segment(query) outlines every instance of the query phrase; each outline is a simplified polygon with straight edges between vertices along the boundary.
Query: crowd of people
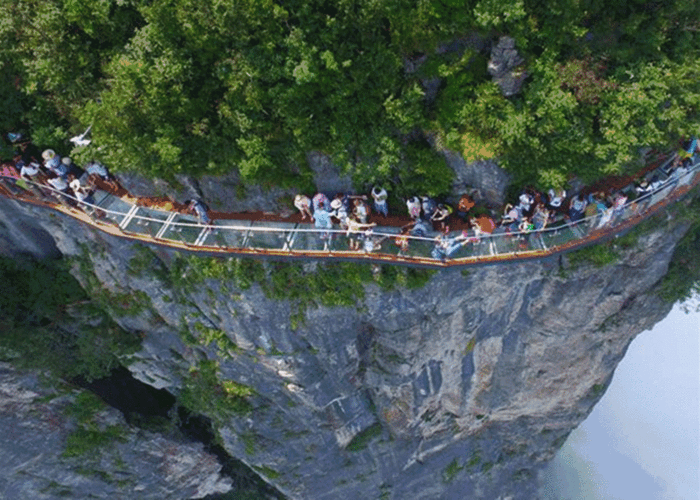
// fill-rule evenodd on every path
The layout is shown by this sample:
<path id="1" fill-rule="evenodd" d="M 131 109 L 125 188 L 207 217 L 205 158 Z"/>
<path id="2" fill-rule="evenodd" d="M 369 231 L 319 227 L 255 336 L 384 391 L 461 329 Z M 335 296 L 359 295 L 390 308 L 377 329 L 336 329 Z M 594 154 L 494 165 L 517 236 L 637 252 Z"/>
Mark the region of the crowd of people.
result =
<path id="1" fill-rule="evenodd" d="M 21 134 L 11 133 L 7 136 L 13 146 L 14 157 L 12 161 L 4 163 L 2 167 L 12 170 L 11 175 L 3 176 L 3 184 L 9 190 L 16 193 L 19 188 L 40 199 L 53 199 L 65 206 L 81 208 L 91 215 L 101 215 L 96 211 L 87 204 L 94 204 L 94 194 L 99 185 L 115 185 L 115 181 L 104 165 L 97 161 L 89 161 L 83 168 L 75 164 L 70 157 L 62 157 L 50 148 L 40 153 L 30 142 L 24 140 Z M 20 179 L 26 182 L 17 183 Z"/>
<path id="2" fill-rule="evenodd" d="M 389 221 L 388 191 L 383 186 L 374 186 L 368 195 L 338 193 L 331 199 L 323 192 L 310 197 L 298 193 L 293 201 L 303 221 L 307 220 L 320 230 L 319 236 L 329 250 L 336 234 L 344 232 L 349 250 L 368 253 L 380 250 L 384 240 L 391 237 L 400 257 L 407 255 L 412 240 L 425 240 L 433 243 L 432 258 L 444 260 L 453 256 L 466 244 L 479 242 L 485 236 L 502 233 L 515 236 L 527 247 L 530 234 L 543 230 L 552 223 L 576 223 L 585 218 L 590 229 L 600 228 L 618 221 L 630 196 L 640 197 L 679 180 L 692 165 L 692 159 L 700 150 L 700 143 L 695 137 L 681 149 L 665 171 L 666 179 L 662 181 L 657 172 L 649 179 L 641 176 L 633 190 L 584 190 L 570 195 L 565 189 L 551 189 L 545 193 L 530 187 L 524 189 L 512 203 L 507 203 L 500 214 L 478 207 L 473 194 L 465 193 L 453 204 L 426 196 L 411 196 L 404 199 L 406 213 Z M 63 205 L 81 208 L 93 217 L 100 212 L 93 208 L 95 190 L 99 187 L 118 188 L 118 184 L 103 164 L 91 160 L 82 169 L 68 157 L 62 157 L 53 150 L 47 149 L 40 153 L 18 134 L 8 134 L 8 138 L 17 147 L 14 162 L 2 166 L 14 169 L 16 175 L 3 177 L 2 181 L 6 188 L 15 191 L 18 185 L 11 177 L 25 180 L 21 187 L 39 198 L 53 198 Z M 185 201 L 183 211 L 196 216 L 199 224 L 210 227 L 212 223 L 208 207 L 199 198 Z M 378 224 L 391 225 L 404 219 L 397 235 L 376 234 L 374 230 Z"/>
<path id="3" fill-rule="evenodd" d="M 453 256 L 464 246 L 481 241 L 484 236 L 495 234 L 513 235 L 519 239 L 521 247 L 527 248 L 531 234 L 543 230 L 552 224 L 567 224 L 576 223 L 584 219 L 588 229 L 598 229 L 617 223 L 631 197 L 640 197 L 676 182 L 691 168 L 693 156 L 700 152 L 700 143 L 694 138 L 679 153 L 665 171 L 665 181 L 656 173 L 649 179 L 643 176 L 635 184 L 633 190 L 608 189 L 600 190 L 583 189 L 573 195 L 562 189 L 550 189 L 545 193 L 530 187 L 524 189 L 513 203 L 507 203 L 500 216 L 476 206 L 474 196 L 464 193 L 454 205 L 425 196 L 412 196 L 405 199 L 406 214 L 411 221 L 401 227 L 400 233 L 392 238 L 400 256 L 407 255 L 411 239 L 421 238 L 433 241 L 432 258 L 443 260 Z M 370 191 L 371 205 L 367 195 L 336 194 L 332 201 L 321 192 L 311 198 L 299 193 L 293 202 L 304 220 L 308 219 L 317 228 L 326 230 L 320 237 L 329 241 L 333 237 L 329 230 L 335 227 L 345 232 L 350 250 L 369 252 L 380 249 L 381 242 L 390 236 L 375 234 L 373 229 L 381 219 L 389 216 L 388 193 L 384 187 L 376 186 Z M 450 232 L 453 223 L 463 230 Z"/>
<path id="4" fill-rule="evenodd" d="M 3 169 L 10 169 L 5 176 L 0 177 L 0 181 L 5 188 L 16 195 L 22 190 L 29 193 L 37 199 L 57 201 L 64 206 L 79 208 L 92 217 L 102 218 L 106 214 L 95 207 L 95 193 L 98 188 L 115 192 L 120 189 L 119 184 L 100 161 L 91 160 L 82 168 L 74 163 L 70 157 L 62 157 L 50 148 L 41 152 L 29 141 L 25 140 L 21 134 L 8 132 L 7 137 L 13 147 L 13 161 L 3 163 Z M 196 217 L 200 225 L 211 226 L 209 208 L 199 198 L 184 201 L 182 211 Z M 20 179 L 26 182 L 17 183 Z"/>

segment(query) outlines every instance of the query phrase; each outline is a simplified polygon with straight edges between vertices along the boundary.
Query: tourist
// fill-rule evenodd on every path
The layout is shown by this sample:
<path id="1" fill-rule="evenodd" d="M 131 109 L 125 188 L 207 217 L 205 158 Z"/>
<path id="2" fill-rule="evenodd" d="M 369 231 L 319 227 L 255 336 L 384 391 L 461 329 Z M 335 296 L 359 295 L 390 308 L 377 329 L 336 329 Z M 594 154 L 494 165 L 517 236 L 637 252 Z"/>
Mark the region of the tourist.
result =
<path id="1" fill-rule="evenodd" d="M 371 195 L 374 201 L 373 202 L 374 209 L 378 214 L 382 214 L 383 217 L 388 217 L 388 206 L 387 201 L 388 195 L 386 190 L 382 187 L 374 186 L 371 192 Z"/>
<path id="2" fill-rule="evenodd" d="M 546 226 L 548 222 L 550 215 L 549 211 L 542 205 L 537 205 L 534 213 L 532 217 L 532 221 L 535 229 L 537 231 L 543 230 Z"/>
<path id="3" fill-rule="evenodd" d="M 54 173 L 63 177 L 67 174 L 67 170 L 65 166 L 61 161 L 61 157 L 55 153 L 52 149 L 48 149 L 42 152 L 42 156 L 44 163 L 45 168 Z"/>
<path id="4" fill-rule="evenodd" d="M 359 222 L 352 214 L 347 219 L 347 230 L 346 234 L 348 238 L 350 250 L 359 250 L 362 242 L 362 232 L 368 229 L 375 227 L 377 223 L 372 223 L 368 224 Z"/>
<path id="5" fill-rule="evenodd" d="M 346 208 L 340 198 L 336 197 L 331 203 L 332 210 L 331 215 L 338 220 L 339 224 L 342 229 L 347 229 L 347 223 L 348 213 Z"/>
<path id="6" fill-rule="evenodd" d="M 535 230 L 534 223 L 528 217 L 524 217 L 518 226 L 518 230 L 520 234 L 519 237 L 521 241 L 520 245 L 521 249 L 526 249 L 529 243 L 530 233 Z"/>
<path id="7" fill-rule="evenodd" d="M 475 203 L 471 196 L 467 194 L 463 194 L 459 200 L 457 207 L 457 215 L 462 221 L 466 221 L 468 213 L 475 205 Z"/>
<path id="8" fill-rule="evenodd" d="M 211 220 L 208 214 L 208 208 L 201 200 L 193 199 L 185 201 L 185 203 L 187 206 L 187 212 L 191 214 L 196 216 L 198 220 L 198 224 L 203 225 L 211 225 Z"/>
<path id="9" fill-rule="evenodd" d="M 569 217 L 571 222 L 576 222 L 580 220 L 584 217 L 585 211 L 587 207 L 587 203 L 583 193 L 579 193 L 578 195 L 572 198 L 569 204 Z"/>
<path id="10" fill-rule="evenodd" d="M 319 229 L 324 229 L 329 230 L 333 228 L 333 224 L 331 218 L 331 212 L 325 209 L 324 204 L 320 204 L 318 209 L 314 211 L 314 226 Z M 319 234 L 321 239 L 322 240 L 331 240 L 331 235 L 330 231 L 324 231 Z M 328 241 L 326 243 L 326 247 L 328 247 Z"/>
<path id="11" fill-rule="evenodd" d="M 519 201 L 518 205 L 521 209 L 523 216 L 527 216 L 531 215 L 531 210 L 533 207 L 534 202 L 534 198 L 531 194 L 527 192 L 523 192 L 519 197 Z"/>
<path id="12" fill-rule="evenodd" d="M 120 187 L 116 181 L 103 164 L 95 160 L 90 160 L 85 166 L 85 170 L 88 174 L 88 181 L 90 185 L 94 186 L 98 179 L 105 183 L 110 190 L 115 191 Z"/>
<path id="13" fill-rule="evenodd" d="M 314 218 L 316 211 L 322 208 L 324 211 L 329 212 L 332 210 L 329 200 L 324 193 L 318 193 L 313 197 L 312 201 L 314 212 Z"/>
<path id="14" fill-rule="evenodd" d="M 314 221 L 313 215 L 311 211 L 311 200 L 306 196 L 302 194 L 296 194 L 294 201 L 294 206 L 298 209 L 302 216 L 302 220 L 305 220 L 308 215 L 310 221 Z"/>
<path id="15" fill-rule="evenodd" d="M 409 246 L 409 228 L 405 226 L 401 228 L 400 234 L 394 238 L 394 243 L 399 249 L 397 256 L 403 256 L 407 253 Z"/>
<path id="16" fill-rule="evenodd" d="M 61 161 L 66 170 L 66 176 L 70 179 L 80 179 L 84 175 L 85 171 L 74 163 L 70 157 L 64 157 Z"/>
<path id="17" fill-rule="evenodd" d="M 95 214 L 95 208 L 89 205 L 95 205 L 94 191 L 90 190 L 83 186 L 78 179 L 73 179 L 69 184 L 74 196 L 78 201 L 78 207 L 91 217 Z"/>
<path id="18" fill-rule="evenodd" d="M 435 246 L 430 255 L 435 259 L 444 261 L 448 258 L 450 258 L 461 248 L 472 240 L 468 238 L 466 232 L 462 232 L 461 235 L 451 238 L 444 234 L 439 235 L 435 240 Z"/>
<path id="19" fill-rule="evenodd" d="M 613 202 L 612 207 L 613 208 L 612 221 L 613 224 L 617 223 L 624 213 L 626 205 L 628 199 L 627 195 L 622 192 L 617 192 L 613 198 Z"/>
<path id="20" fill-rule="evenodd" d="M 381 242 L 387 237 L 385 236 L 383 237 L 375 236 L 371 227 L 364 232 L 364 240 L 363 249 L 365 253 L 370 253 L 381 249 Z"/>
<path id="21" fill-rule="evenodd" d="M 20 170 L 20 177 L 26 181 L 28 181 L 26 184 L 30 191 L 41 199 L 47 195 L 46 191 L 39 186 L 45 182 L 45 177 L 40 168 L 39 164 L 35 162 L 31 162 L 28 164 L 21 160 L 17 162 L 17 166 Z"/>
<path id="22" fill-rule="evenodd" d="M 431 198 L 427 196 L 421 196 L 421 206 L 423 217 L 426 221 L 430 221 L 435 212 L 437 208 L 436 202 Z"/>
<path id="23" fill-rule="evenodd" d="M 494 221 L 486 215 L 482 215 L 477 217 L 470 217 L 469 220 L 471 226 L 474 231 L 476 239 L 480 239 L 482 235 L 488 235 L 492 234 L 495 229 L 496 225 Z"/>
<path id="24" fill-rule="evenodd" d="M 426 237 L 430 229 L 429 228 L 427 223 L 421 219 L 418 219 L 407 225 L 412 228 L 410 234 L 417 237 Z"/>
<path id="25" fill-rule="evenodd" d="M 53 188 L 52 195 L 62 204 L 69 207 L 75 205 L 75 203 L 72 199 L 72 194 L 69 190 L 69 186 L 64 178 L 50 171 L 46 179 L 47 184 Z"/>
<path id="26" fill-rule="evenodd" d="M 438 204 L 431 218 L 433 223 L 440 223 L 440 231 L 447 231 L 449 228 L 449 218 L 453 211 L 451 206 L 446 204 Z"/>
<path id="27" fill-rule="evenodd" d="M 412 219 L 417 220 L 421 217 L 421 203 L 417 196 L 413 196 L 406 201 L 406 203 L 409 215 Z"/>
<path id="28" fill-rule="evenodd" d="M 357 219 L 360 223 L 365 224 L 367 223 L 368 213 L 368 208 L 366 204 L 360 199 L 354 199 L 354 205 L 353 214 Z"/>
<path id="29" fill-rule="evenodd" d="M 552 210 L 556 212 L 560 211 L 563 203 L 566 197 L 566 191 L 562 189 L 550 189 L 548 193 L 548 199 L 547 206 Z"/>

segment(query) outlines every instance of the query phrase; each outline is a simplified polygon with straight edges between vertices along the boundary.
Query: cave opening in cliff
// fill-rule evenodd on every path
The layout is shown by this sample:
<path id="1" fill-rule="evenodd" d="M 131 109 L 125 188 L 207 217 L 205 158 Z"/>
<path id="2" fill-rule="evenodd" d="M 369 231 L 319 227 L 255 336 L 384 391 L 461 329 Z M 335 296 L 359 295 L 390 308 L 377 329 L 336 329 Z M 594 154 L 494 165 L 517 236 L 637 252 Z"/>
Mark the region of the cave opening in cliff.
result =
<path id="1" fill-rule="evenodd" d="M 281 494 L 262 480 L 255 472 L 242 462 L 231 457 L 219 443 L 210 418 L 196 414 L 177 404 L 177 398 L 164 389 L 157 389 L 134 378 L 129 370 L 123 367 L 119 367 L 111 371 L 109 376 L 89 381 L 81 377 L 74 379 L 76 384 L 95 393 L 106 403 L 122 412 L 128 423 L 154 432 L 179 432 L 185 438 L 203 444 L 206 451 L 216 456 L 222 467 L 222 474 L 232 478 L 236 487 L 227 494 L 206 495 L 205 500 L 225 500 L 239 497 L 244 492 L 265 493 L 262 498 L 275 499 L 284 498 Z"/>

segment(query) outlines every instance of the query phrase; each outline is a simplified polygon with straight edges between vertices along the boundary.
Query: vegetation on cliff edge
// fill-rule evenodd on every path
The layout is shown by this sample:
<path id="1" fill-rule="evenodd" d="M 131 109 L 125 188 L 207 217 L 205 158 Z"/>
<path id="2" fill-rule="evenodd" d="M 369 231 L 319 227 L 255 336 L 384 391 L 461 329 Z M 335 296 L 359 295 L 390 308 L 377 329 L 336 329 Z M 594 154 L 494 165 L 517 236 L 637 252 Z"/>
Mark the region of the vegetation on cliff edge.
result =
<path id="1" fill-rule="evenodd" d="M 361 182 L 392 182 L 396 192 L 438 195 L 449 190 L 451 174 L 438 150 L 445 145 L 472 158 L 496 156 L 522 181 L 546 187 L 560 185 L 575 175 L 586 181 L 635 165 L 639 146 L 663 147 L 698 129 L 700 104 L 700 39 L 697 35 L 700 3 L 688 0 L 619 2 L 452 0 L 411 2 L 404 0 L 246 0 L 230 4 L 208 0 L 101 1 L 9 0 L 0 4 L 0 98 L 4 111 L 0 128 L 28 131 L 40 147 L 67 148 L 67 138 L 92 124 L 93 146 L 71 152 L 78 161 L 95 156 L 114 169 L 170 179 L 178 173 L 221 174 L 236 170 L 244 181 L 311 186 L 306 154 L 313 150 L 325 152 Z M 514 37 L 528 77 L 520 94 L 506 99 L 486 71 L 490 47 L 502 34 Z"/>

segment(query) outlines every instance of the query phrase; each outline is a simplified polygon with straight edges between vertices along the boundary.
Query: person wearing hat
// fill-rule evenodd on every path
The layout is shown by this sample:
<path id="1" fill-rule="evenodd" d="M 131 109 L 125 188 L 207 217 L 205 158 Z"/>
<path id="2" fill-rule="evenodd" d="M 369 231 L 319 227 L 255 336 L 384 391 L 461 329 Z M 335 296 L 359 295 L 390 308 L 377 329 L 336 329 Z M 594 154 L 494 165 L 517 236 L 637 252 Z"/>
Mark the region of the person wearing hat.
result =
<path id="1" fill-rule="evenodd" d="M 53 189 L 53 196 L 62 204 L 66 206 L 74 206 L 75 204 L 72 199 L 72 194 L 69 190 L 69 186 L 66 180 L 53 172 L 50 172 L 46 181 Z"/>
<path id="2" fill-rule="evenodd" d="M 26 183 L 26 184 L 31 191 L 40 198 L 47 196 L 46 190 L 42 189 L 39 185 L 45 182 L 45 178 L 38 163 L 35 162 L 25 163 L 22 159 L 15 164 L 20 171 L 20 177 L 26 181 L 30 181 Z"/>
<path id="3" fill-rule="evenodd" d="M 302 220 L 305 220 L 308 214 L 309 219 L 312 221 L 314 220 L 313 216 L 311 212 L 311 200 L 306 196 L 302 194 L 298 194 L 295 196 L 294 203 L 295 207 L 299 210 L 302 216 Z"/>
<path id="4" fill-rule="evenodd" d="M 42 157 L 44 161 L 44 166 L 49 170 L 62 177 L 66 180 L 66 176 L 68 171 L 66 167 L 62 162 L 60 156 L 56 154 L 53 150 L 49 149 L 42 152 Z"/>
<path id="5" fill-rule="evenodd" d="M 74 196 L 78 201 L 78 207 L 90 215 L 93 213 L 93 209 L 86 204 L 94 205 L 95 201 L 93 196 L 93 192 L 83 187 L 78 179 L 73 179 L 69 184 L 74 194 Z"/>
<path id="6" fill-rule="evenodd" d="M 331 215 L 339 221 L 341 228 L 347 228 L 347 222 L 348 214 L 346 209 L 340 198 L 335 198 L 331 203 L 332 210 Z"/>

